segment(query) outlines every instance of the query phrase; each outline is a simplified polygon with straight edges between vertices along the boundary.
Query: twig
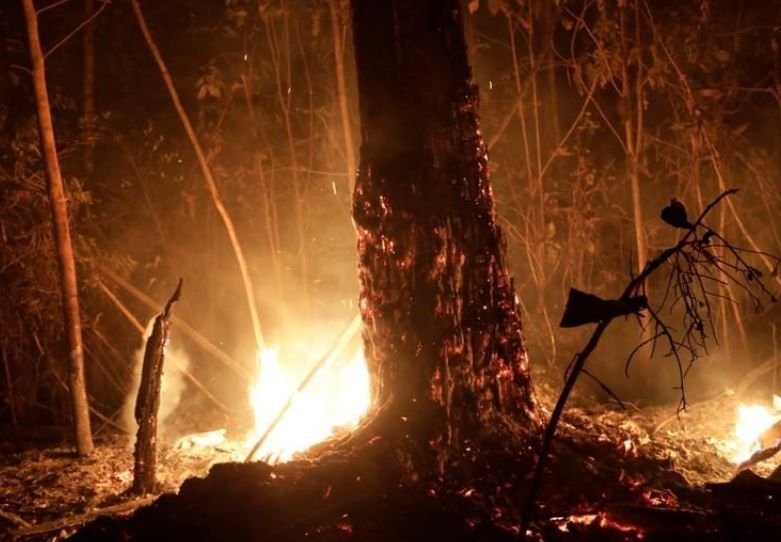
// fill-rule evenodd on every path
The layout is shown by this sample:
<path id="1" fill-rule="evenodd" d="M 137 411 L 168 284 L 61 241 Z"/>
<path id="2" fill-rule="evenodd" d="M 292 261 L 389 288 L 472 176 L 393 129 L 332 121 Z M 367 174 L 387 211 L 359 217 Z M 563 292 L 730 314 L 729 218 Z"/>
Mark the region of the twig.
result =
<path id="1" fill-rule="evenodd" d="M 590 378 L 606 393 L 617 402 L 620 407 L 625 410 L 628 409 L 626 405 L 614 391 L 606 384 L 600 379 L 584 368 L 582 371 L 583 374 Z"/>
<path id="2" fill-rule="evenodd" d="M 9 407 L 12 426 L 14 437 L 17 442 L 21 442 L 19 428 L 17 413 L 17 408 L 14 387 L 14 383 L 9 363 L 6 354 L 5 345 L 3 342 L 0 346 L 0 357 L 2 355 L 5 380 L 6 380 L 7 396 Z"/>
<path id="3" fill-rule="evenodd" d="M 100 420 L 106 425 L 110 426 L 120 432 L 130 435 L 131 432 L 117 423 L 112 419 L 98 411 L 90 405 L 90 411 L 94 416 Z M 93 402 L 91 397 L 91 402 Z M 97 434 L 97 431 L 94 433 Z"/>
<path id="4" fill-rule="evenodd" d="M 36 12 L 39 17 L 43 14 L 50 10 L 54 9 L 65 3 L 69 2 L 71 0 L 57 0 L 50 4 L 38 9 Z"/>
<path id="5" fill-rule="evenodd" d="M 110 4 L 110 0 L 104 0 L 102 5 L 90 16 L 83 21 L 68 34 L 48 50 L 44 55 L 44 59 L 48 58 L 48 57 L 82 29 L 92 22 L 95 18 L 99 16 L 106 7 Z M 45 10 L 49 8 L 42 8 Z M 37 14 L 40 15 L 41 11 Z"/>
<path id="6" fill-rule="evenodd" d="M 0 518 L 16 525 L 23 528 L 30 527 L 31 524 L 22 518 L 15 514 L 11 512 L 0 510 Z"/>

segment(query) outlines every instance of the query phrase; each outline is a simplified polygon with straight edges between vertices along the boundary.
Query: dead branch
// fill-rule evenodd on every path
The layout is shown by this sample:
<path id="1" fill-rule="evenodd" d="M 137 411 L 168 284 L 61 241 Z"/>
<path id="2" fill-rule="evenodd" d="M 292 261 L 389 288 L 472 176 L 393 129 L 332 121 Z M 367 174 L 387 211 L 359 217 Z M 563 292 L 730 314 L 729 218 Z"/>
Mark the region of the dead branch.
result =
<path id="1" fill-rule="evenodd" d="M 0 518 L 19 527 L 23 528 L 30 527 L 30 523 L 26 521 L 22 518 L 15 514 L 11 512 L 0 510 Z"/>
<path id="2" fill-rule="evenodd" d="M 160 400 L 161 381 L 165 355 L 165 349 L 170 333 L 170 312 L 173 304 L 180 299 L 182 283 L 180 278 L 177 288 L 161 313 L 156 317 L 151 335 L 147 340 L 139 389 L 135 407 L 135 419 L 138 425 L 134 457 L 134 479 L 132 491 L 137 494 L 146 494 L 156 491 L 156 457 L 157 425 Z"/>
<path id="3" fill-rule="evenodd" d="M 708 292 L 703 288 L 698 291 L 691 288 L 696 283 L 698 270 L 692 263 L 703 257 L 712 265 L 731 265 L 736 275 L 732 275 L 734 280 L 750 289 L 755 284 L 761 284 L 761 273 L 741 259 L 739 250 L 729 245 L 729 252 L 735 259 L 728 263 L 725 257 L 714 254 L 710 249 L 709 242 L 714 237 L 723 242 L 714 231 L 704 225 L 703 221 L 710 211 L 724 199 L 736 193 L 738 189 L 731 189 L 723 192 L 707 205 L 693 223 L 687 222 L 683 206 L 673 209 L 683 214 L 673 216 L 671 220 L 662 213 L 662 218 L 670 224 L 682 229 L 686 232 L 677 243 L 646 264 L 638 275 L 632 278 L 618 300 L 627 301 L 632 297 L 644 292 L 647 279 L 665 263 L 671 263 L 675 280 L 671 279 L 677 298 L 684 303 L 684 330 L 682 336 L 675 338 L 672 329 L 658 317 L 660 307 L 655 311 L 649 308 L 656 330 L 651 339 L 653 346 L 660 337 L 667 341 L 670 356 L 676 360 L 679 369 L 681 398 L 679 409 L 686 407 L 683 379 L 692 362 L 697 356 L 700 348 L 704 348 L 706 337 L 702 309 L 708 310 L 707 298 Z M 598 344 L 614 317 L 610 316 L 600 321 L 583 350 L 577 354 L 567 372 L 564 386 L 546 428 L 522 517 L 521 533 L 525 533 L 531 518 L 545 465 L 562 412 L 578 378 L 583 371 L 586 362 Z M 686 369 L 680 355 L 680 350 L 688 350 L 692 356 Z M 769 294 L 763 284 L 759 289 L 761 293 Z M 704 229 L 703 236 L 697 236 Z"/>

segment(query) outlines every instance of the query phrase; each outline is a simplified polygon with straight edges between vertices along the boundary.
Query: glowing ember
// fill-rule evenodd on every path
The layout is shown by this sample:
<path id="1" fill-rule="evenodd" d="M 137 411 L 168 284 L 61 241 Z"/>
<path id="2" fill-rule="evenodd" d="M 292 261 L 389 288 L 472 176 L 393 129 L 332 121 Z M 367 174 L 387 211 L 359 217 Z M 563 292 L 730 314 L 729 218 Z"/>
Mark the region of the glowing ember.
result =
<path id="1" fill-rule="evenodd" d="M 627 533 L 632 533 L 635 539 L 643 539 L 645 535 L 644 531 L 637 526 L 618 522 L 612 519 L 606 514 L 602 513 L 583 514 L 579 514 L 562 517 L 553 517 L 549 519 L 557 525 L 559 530 L 563 532 L 571 532 L 579 525 L 597 527 L 604 529 L 612 529 Z"/>
<path id="2" fill-rule="evenodd" d="M 294 453 L 302 451 L 332 435 L 336 429 L 353 427 L 370 405 L 369 376 L 362 353 L 358 351 L 348 358 L 332 360 L 306 389 L 294 397 L 290 407 L 262 445 L 255 457 L 274 463 L 290 460 Z M 293 364 L 280 362 L 280 351 L 276 349 L 267 349 L 258 356 L 260 369 L 257 381 L 250 391 L 250 397 L 255 423 L 252 444 L 267 430 L 295 392 L 300 380 L 292 369 Z"/>
<path id="3" fill-rule="evenodd" d="M 781 420 L 781 416 L 776 409 L 760 405 L 739 405 L 738 410 L 738 418 L 734 431 L 739 450 L 730 460 L 732 463 L 739 464 L 749 460 L 753 454 L 761 449 L 760 439 L 765 432 L 777 422 Z M 774 407 L 780 402 L 776 395 L 774 399 Z"/>

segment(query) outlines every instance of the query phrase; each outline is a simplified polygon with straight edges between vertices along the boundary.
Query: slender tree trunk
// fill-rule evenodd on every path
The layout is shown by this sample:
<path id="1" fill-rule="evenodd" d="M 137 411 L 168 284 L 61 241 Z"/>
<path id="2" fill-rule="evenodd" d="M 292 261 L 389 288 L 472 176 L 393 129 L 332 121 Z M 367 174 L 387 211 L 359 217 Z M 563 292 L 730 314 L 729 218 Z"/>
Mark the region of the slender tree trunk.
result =
<path id="1" fill-rule="evenodd" d="M 94 165 L 93 157 L 96 138 L 95 130 L 96 126 L 95 91 L 95 55 L 94 20 L 86 25 L 83 31 L 83 55 L 84 65 L 82 117 L 82 129 L 85 142 L 84 153 L 84 165 L 87 176 L 92 173 Z M 84 15 L 86 21 L 92 16 L 94 9 L 94 0 L 84 0 Z"/>
<path id="2" fill-rule="evenodd" d="M 629 68 L 630 56 L 631 52 L 628 46 L 628 30 L 626 20 L 626 12 L 629 8 L 625 6 L 621 8 L 620 23 L 622 50 L 622 91 L 621 98 L 627 156 L 627 170 L 631 188 L 635 241 L 637 253 L 637 271 L 641 273 L 646 264 L 648 253 L 646 237 L 644 227 L 642 203 L 643 199 L 640 180 L 640 154 L 642 150 L 643 118 L 643 95 L 644 85 L 642 69 L 642 61 L 637 62 L 637 72 L 635 76 L 635 95 L 633 101 Z M 638 41 L 640 32 L 638 11 L 640 7 L 635 4 L 635 36 Z"/>
<path id="3" fill-rule="evenodd" d="M 242 86 L 248 117 L 254 140 L 252 145 L 255 150 L 253 159 L 255 168 L 255 173 L 260 184 L 263 214 L 269 255 L 274 273 L 276 290 L 280 291 L 282 284 L 282 274 L 279 259 L 280 247 L 275 233 L 276 229 L 275 218 L 272 212 L 274 194 L 266 179 L 263 163 L 263 159 L 260 150 L 261 133 L 254 105 L 252 99 L 253 92 L 252 88 L 253 78 L 251 63 L 244 63 L 248 66 L 246 74 L 242 76 Z"/>
<path id="4" fill-rule="evenodd" d="M 264 343 L 259 316 L 257 311 L 255 293 L 248 266 L 232 219 L 226 207 L 202 147 L 189 118 L 182 104 L 172 78 L 149 29 L 140 6 L 138 0 L 131 0 L 131 6 L 146 43 L 156 63 L 182 124 L 194 150 L 212 201 L 226 229 L 239 269 L 250 314 L 254 336 L 258 350 L 264 348 Z"/>
<path id="5" fill-rule="evenodd" d="M 292 120 L 290 112 L 292 95 L 291 91 L 292 83 L 290 75 L 290 53 L 287 14 L 284 21 L 283 36 L 287 45 L 283 50 L 280 46 L 273 21 L 267 16 L 263 17 L 267 40 L 272 57 L 278 101 L 283 118 L 291 168 L 291 177 L 293 190 L 295 223 L 298 236 L 298 255 L 300 259 L 301 287 L 301 294 L 307 306 L 309 284 L 308 279 L 308 265 L 307 252 L 304 191 L 301 185 L 299 174 L 299 162 L 297 156 Z M 287 51 L 287 80 L 283 83 L 282 64 L 282 50 Z"/>
<path id="6" fill-rule="evenodd" d="M 344 52 L 345 48 L 342 36 L 342 11 L 340 5 L 340 0 L 329 0 L 329 5 L 334 47 L 334 54 L 338 100 L 339 104 L 344 141 L 347 173 L 348 177 L 348 186 L 352 192 L 354 186 L 356 171 L 356 162 L 354 144 L 350 119 L 347 95 L 347 88 L 345 74 Z"/>
<path id="7" fill-rule="evenodd" d="M 405 424 L 404 434 L 422 430 L 415 436 L 457 447 L 495 427 L 498 420 L 512 419 L 526 423 L 538 419 L 513 285 L 506 266 L 504 238 L 496 220 L 493 196 L 487 172 L 487 151 L 480 134 L 477 110 L 478 94 L 466 56 L 462 22 L 458 0 L 352 0 L 352 13 L 362 129 L 361 162 L 355 190 L 354 218 L 358 231 L 360 298 L 367 361 L 372 377 L 372 392 L 379 409 Z"/>
<path id="8" fill-rule="evenodd" d="M 54 236 L 60 273 L 65 327 L 69 349 L 69 384 L 74 421 L 77 452 L 81 455 L 89 455 L 94 449 L 91 431 L 85 379 L 82 337 L 76 270 L 68 220 L 67 202 L 58 159 L 45 75 L 44 57 L 39 38 L 37 14 L 32 0 L 22 0 L 26 20 L 34 90 L 36 101 L 40 138 L 47 179 L 48 193 L 52 211 Z"/>

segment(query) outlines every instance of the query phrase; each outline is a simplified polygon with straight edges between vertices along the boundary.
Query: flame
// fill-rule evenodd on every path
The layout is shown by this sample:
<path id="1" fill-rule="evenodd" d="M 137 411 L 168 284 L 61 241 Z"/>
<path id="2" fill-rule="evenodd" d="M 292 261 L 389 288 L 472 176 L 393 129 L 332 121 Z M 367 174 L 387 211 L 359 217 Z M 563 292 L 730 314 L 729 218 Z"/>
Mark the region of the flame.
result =
<path id="1" fill-rule="evenodd" d="M 295 393 L 300 380 L 292 369 L 293 363 L 280 361 L 280 348 L 262 350 L 258 356 L 260 370 L 257 380 L 250 390 L 250 400 L 254 416 L 254 429 L 250 446 L 265 433 L 292 397 L 291 405 L 254 456 L 272 463 L 289 461 L 295 453 L 303 451 L 331 436 L 337 429 L 354 427 L 370 405 L 369 376 L 365 361 L 360 351 L 352 355 L 330 360 L 312 383 L 299 393 Z"/>
<path id="2" fill-rule="evenodd" d="M 781 419 L 781 415 L 775 411 L 781 402 L 781 398 L 774 396 L 774 409 L 761 405 L 746 405 L 742 404 L 738 406 L 738 418 L 734 430 L 735 439 L 739 448 L 738 452 L 729 460 L 735 464 L 740 464 L 750 459 L 753 454 L 761 449 L 760 441 L 763 434 Z"/>

